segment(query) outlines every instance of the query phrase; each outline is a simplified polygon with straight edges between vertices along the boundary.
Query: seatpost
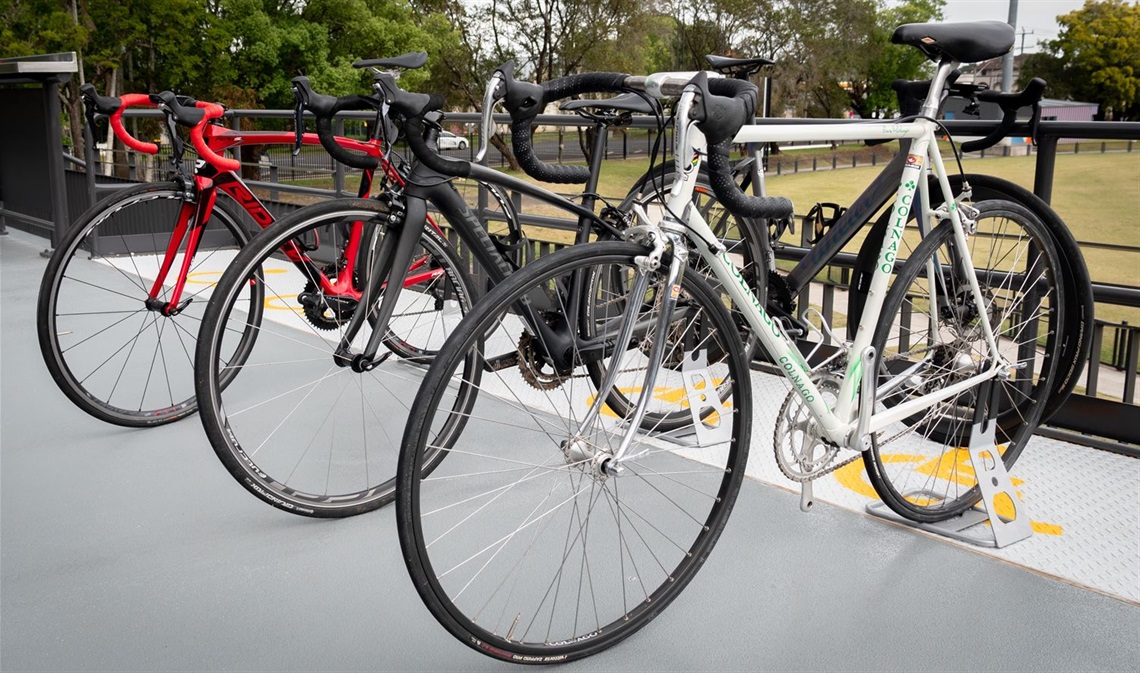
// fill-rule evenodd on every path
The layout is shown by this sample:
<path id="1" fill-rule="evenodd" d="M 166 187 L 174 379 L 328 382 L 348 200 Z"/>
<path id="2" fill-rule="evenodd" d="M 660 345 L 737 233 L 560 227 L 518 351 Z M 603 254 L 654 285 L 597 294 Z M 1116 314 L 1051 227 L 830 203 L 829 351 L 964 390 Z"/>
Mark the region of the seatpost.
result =
<path id="1" fill-rule="evenodd" d="M 583 191 L 582 206 L 593 211 L 597 200 L 597 191 L 600 178 L 600 172 L 608 143 L 608 134 L 609 126 L 604 119 L 596 118 L 594 128 L 595 134 L 589 166 L 590 174 Z M 582 215 L 579 219 L 576 244 L 588 242 L 591 229 L 590 220 Z"/>
<path id="2" fill-rule="evenodd" d="M 937 117 L 947 80 L 951 73 L 956 69 L 959 64 L 951 59 L 943 59 L 939 64 L 930 84 L 920 115 L 933 119 Z"/>

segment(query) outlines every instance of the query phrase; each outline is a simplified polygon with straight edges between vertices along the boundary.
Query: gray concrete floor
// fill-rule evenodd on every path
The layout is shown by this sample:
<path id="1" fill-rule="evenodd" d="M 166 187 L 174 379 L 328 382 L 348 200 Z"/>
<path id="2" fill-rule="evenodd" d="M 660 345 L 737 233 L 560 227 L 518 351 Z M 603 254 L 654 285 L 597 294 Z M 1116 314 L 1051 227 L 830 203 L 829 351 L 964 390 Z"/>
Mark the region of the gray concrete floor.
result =
<path id="1" fill-rule="evenodd" d="M 195 418 L 153 430 L 132 431 L 104 425 L 75 409 L 55 387 L 40 359 L 35 332 L 35 298 L 44 265 L 43 240 L 15 232 L 0 238 L 0 669 L 7 671 L 231 671 L 482 670 L 511 668 L 471 651 L 443 631 L 420 603 L 400 559 L 392 508 L 346 521 L 311 521 L 274 510 L 251 497 L 223 471 Z M 742 490 L 732 520 L 704 569 L 679 599 L 647 628 L 615 648 L 563 670 L 607 671 L 1140 670 L 1140 608 L 874 519 L 821 504 L 809 516 L 799 513 L 796 495 L 750 481 Z"/>

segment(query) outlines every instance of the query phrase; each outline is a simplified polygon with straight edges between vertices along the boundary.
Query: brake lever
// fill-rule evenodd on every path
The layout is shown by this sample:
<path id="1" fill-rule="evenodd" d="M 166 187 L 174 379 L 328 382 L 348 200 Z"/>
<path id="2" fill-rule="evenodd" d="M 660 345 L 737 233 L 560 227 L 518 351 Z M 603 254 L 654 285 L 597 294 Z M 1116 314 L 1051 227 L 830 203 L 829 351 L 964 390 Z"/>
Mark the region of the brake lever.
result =
<path id="1" fill-rule="evenodd" d="M 483 102 L 481 125 L 480 147 L 474 158 L 473 163 L 481 163 L 486 155 L 494 126 L 493 117 L 493 107 L 505 94 L 504 74 L 497 70 L 486 86 Z"/>
<path id="2" fill-rule="evenodd" d="M 301 149 L 303 144 L 304 122 L 303 123 L 304 104 L 299 98 L 294 111 L 295 135 L 295 141 L 292 153 L 293 157 L 299 155 Z"/>

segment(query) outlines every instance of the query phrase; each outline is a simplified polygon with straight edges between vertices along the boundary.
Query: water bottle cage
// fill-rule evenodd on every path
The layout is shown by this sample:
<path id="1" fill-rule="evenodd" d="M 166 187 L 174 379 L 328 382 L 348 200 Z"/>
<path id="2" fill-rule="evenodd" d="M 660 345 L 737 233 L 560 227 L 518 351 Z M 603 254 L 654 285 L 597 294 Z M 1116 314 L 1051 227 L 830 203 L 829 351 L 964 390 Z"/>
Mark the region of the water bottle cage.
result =
<path id="1" fill-rule="evenodd" d="M 825 203 L 821 202 L 814 205 L 804 219 L 804 227 L 811 225 L 813 233 L 810 243 L 814 245 L 822 239 L 828 229 L 846 212 L 846 208 L 834 203 Z"/>

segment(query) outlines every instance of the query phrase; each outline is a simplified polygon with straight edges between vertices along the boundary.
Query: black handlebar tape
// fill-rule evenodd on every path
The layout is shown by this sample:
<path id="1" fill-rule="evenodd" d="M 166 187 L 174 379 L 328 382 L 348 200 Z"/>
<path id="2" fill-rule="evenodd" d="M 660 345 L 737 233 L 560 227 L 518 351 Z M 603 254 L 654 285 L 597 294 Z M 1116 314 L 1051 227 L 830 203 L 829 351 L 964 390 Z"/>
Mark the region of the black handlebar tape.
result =
<path id="1" fill-rule="evenodd" d="M 316 117 L 316 129 L 319 140 L 327 153 L 337 161 L 350 167 L 365 170 L 376 168 L 379 164 L 378 157 L 354 154 L 343 148 L 336 142 L 336 136 L 332 124 L 333 117 Z"/>
<path id="2" fill-rule="evenodd" d="M 316 93 L 312 89 L 308 78 L 301 76 L 292 79 L 294 93 L 297 98 L 299 107 L 310 110 L 316 116 L 316 129 L 319 140 L 327 153 L 337 161 L 350 167 L 365 170 L 376 168 L 379 164 L 378 157 L 354 154 L 343 148 L 337 142 L 332 122 L 337 112 L 351 110 L 375 110 L 379 105 L 378 100 L 372 97 L 353 95 L 340 98 Z"/>
<path id="3" fill-rule="evenodd" d="M 698 89 L 701 95 L 693 109 L 693 117 L 704 134 L 710 147 L 733 138 L 744 124 L 754 120 L 758 95 L 758 88 L 750 82 L 742 80 L 717 78 L 710 80 L 705 72 L 701 72 L 689 82 Z"/>
<path id="4" fill-rule="evenodd" d="M 425 137 L 425 130 L 422 118 L 417 116 L 406 119 L 404 126 L 405 136 L 409 147 L 420 162 L 437 172 L 446 175 L 464 178 L 470 174 L 470 163 L 464 160 L 447 158 L 440 155 L 435 148 L 429 147 Z"/>
<path id="5" fill-rule="evenodd" d="M 595 72 L 566 76 L 545 82 L 541 85 L 544 93 L 544 104 L 572 96 L 588 93 L 620 93 L 626 90 L 624 84 L 629 74 Z"/>
<path id="6" fill-rule="evenodd" d="M 709 179 L 715 195 L 728 210 L 737 216 L 781 220 L 791 217 L 793 213 L 793 203 L 785 197 L 758 197 L 745 195 L 733 179 L 732 165 L 729 158 L 732 145 L 732 138 L 728 137 L 717 144 L 708 146 Z"/>
<path id="7" fill-rule="evenodd" d="M 962 143 L 960 147 L 962 152 L 973 152 L 991 147 L 1007 135 L 1010 129 L 1016 122 L 1017 114 L 1020 108 L 1026 106 L 1034 106 L 1034 118 L 1036 117 L 1037 107 L 1045 87 L 1045 81 L 1039 78 L 1033 78 L 1021 92 L 1015 93 L 1004 93 L 997 91 L 978 91 L 977 96 L 978 100 L 998 104 L 1004 112 L 1002 121 L 998 126 L 983 138 Z"/>
<path id="8" fill-rule="evenodd" d="M 709 79 L 706 72 L 700 72 L 691 82 L 702 94 L 693 109 L 693 114 L 698 126 L 705 135 L 708 143 L 708 159 L 710 183 L 716 196 L 726 208 L 737 216 L 781 220 L 791 217 L 793 210 L 792 202 L 784 197 L 756 197 L 745 195 L 734 180 L 730 158 L 733 138 L 744 124 L 753 120 L 758 99 L 758 88 L 747 80 L 727 79 Z"/>
<path id="9" fill-rule="evenodd" d="M 169 110 L 174 121 L 183 126 L 192 128 L 201 123 L 205 115 L 205 109 L 184 104 L 182 98 L 170 91 L 164 91 L 158 94 L 152 94 L 150 98 L 154 103 L 163 105 Z"/>
<path id="10" fill-rule="evenodd" d="M 572 96 L 588 93 L 617 93 L 625 91 L 624 84 L 629 75 L 617 73 L 586 73 L 568 76 L 551 80 L 540 85 L 513 80 L 513 62 L 509 62 L 498 69 L 503 75 L 506 91 L 504 104 L 512 116 L 511 133 L 513 151 L 520 165 L 529 176 L 547 182 L 562 184 L 584 184 L 589 180 L 590 172 L 588 168 L 579 166 L 566 166 L 546 164 L 535 155 L 532 142 L 531 129 L 534 119 L 548 103 Z"/>

